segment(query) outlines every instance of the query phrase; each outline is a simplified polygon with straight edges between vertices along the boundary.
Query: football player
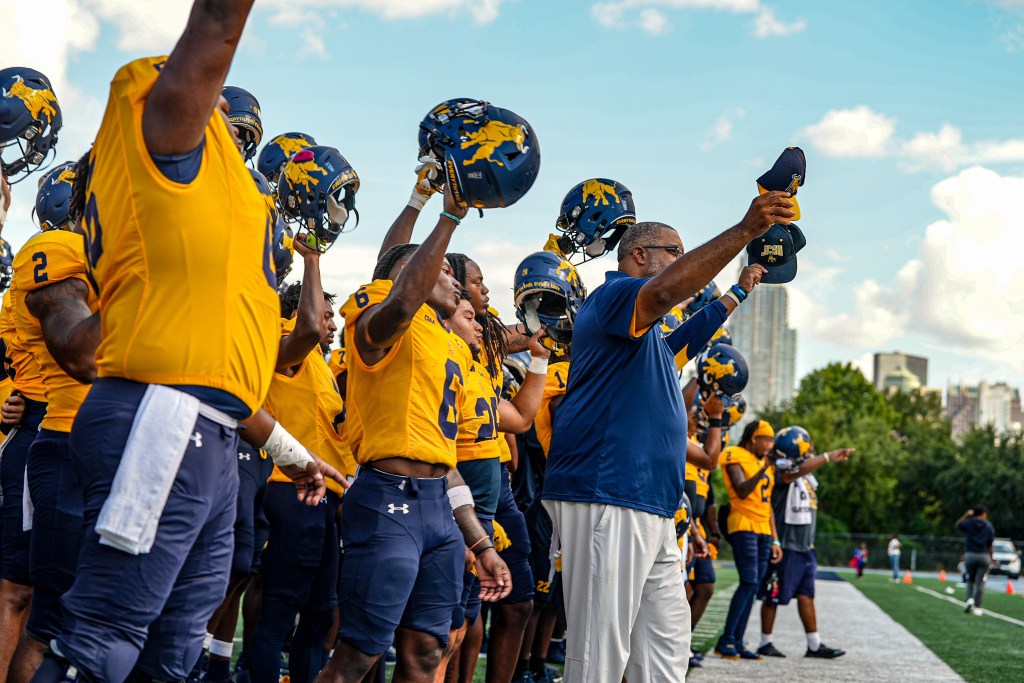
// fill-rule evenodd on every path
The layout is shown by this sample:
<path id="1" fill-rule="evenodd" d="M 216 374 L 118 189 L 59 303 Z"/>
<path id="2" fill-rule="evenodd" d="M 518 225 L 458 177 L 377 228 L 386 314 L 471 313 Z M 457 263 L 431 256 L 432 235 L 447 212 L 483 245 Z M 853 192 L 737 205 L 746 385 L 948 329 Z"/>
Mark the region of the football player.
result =
<path id="1" fill-rule="evenodd" d="M 83 234 L 74 231 L 75 219 L 70 212 L 75 164 L 70 161 L 53 169 L 41 181 L 35 206 L 42 230 L 28 240 L 15 257 L 15 278 L 10 291 L 17 334 L 38 365 L 46 394 L 46 411 L 28 454 L 26 470 L 32 506 L 29 577 L 33 586 L 33 598 L 24 636 L 12 663 L 11 680 L 27 683 L 41 663 L 48 642 L 60 633 L 63 623 L 59 598 L 70 587 L 75 575 L 82 522 L 82 493 L 75 478 L 68 445 L 71 426 L 89 387 L 81 381 L 92 381 L 94 368 L 92 359 L 98 340 L 81 338 L 79 324 L 93 315 L 98 307 L 97 297 L 88 284 Z"/>
<path id="2" fill-rule="evenodd" d="M 459 415 L 470 360 L 440 320 L 453 314 L 461 298 L 461 290 L 443 256 L 451 236 L 466 213 L 446 191 L 444 209 L 435 228 L 422 245 L 399 245 L 389 250 L 377 263 L 372 282 L 360 288 L 342 305 L 348 361 L 347 434 L 361 473 L 347 493 L 341 533 L 345 554 L 340 580 L 340 626 L 334 654 L 318 680 L 322 683 L 360 681 L 394 641 L 398 655 L 396 678 L 409 681 L 433 681 L 461 597 L 466 546 L 474 553 L 484 597 L 501 597 L 511 589 L 508 571 L 473 512 L 472 497 L 455 467 Z"/>
<path id="3" fill-rule="evenodd" d="M 722 454 L 725 471 L 724 478 L 730 504 L 728 519 L 727 537 L 733 550 L 740 583 L 730 603 L 724 630 L 715 647 L 715 654 L 727 659 L 762 659 L 761 655 L 747 650 L 743 642 L 743 638 L 755 594 L 765 575 L 769 562 L 778 563 L 783 557 L 770 497 L 775 483 L 774 469 L 768 455 L 772 450 L 775 434 L 770 424 L 763 420 L 754 420 L 746 426 L 739 444 L 726 449 Z"/>
<path id="4" fill-rule="evenodd" d="M 237 490 L 237 422 L 244 419 L 246 439 L 267 451 L 295 480 L 299 496 L 314 506 L 325 493 L 324 475 L 341 478 L 334 469 L 310 455 L 288 432 L 259 409 L 270 382 L 277 353 L 278 306 L 271 253 L 272 223 L 239 153 L 220 92 L 252 4 L 251 0 L 196 1 L 183 35 L 169 58 L 141 58 L 122 67 L 113 79 L 108 104 L 86 168 L 78 167 L 89 281 L 98 293 L 103 316 L 92 315 L 74 329 L 71 336 L 102 340 L 95 358 L 97 379 L 76 416 L 71 435 L 71 456 L 83 491 L 85 520 L 78 568 L 73 585 L 63 596 L 64 624 L 36 678 L 40 683 L 63 680 L 124 681 L 130 674 L 161 679 L 184 679 L 198 659 L 209 619 L 225 593 L 229 576 Z M 144 589 L 125 590 L 125 576 L 145 576 Z"/>

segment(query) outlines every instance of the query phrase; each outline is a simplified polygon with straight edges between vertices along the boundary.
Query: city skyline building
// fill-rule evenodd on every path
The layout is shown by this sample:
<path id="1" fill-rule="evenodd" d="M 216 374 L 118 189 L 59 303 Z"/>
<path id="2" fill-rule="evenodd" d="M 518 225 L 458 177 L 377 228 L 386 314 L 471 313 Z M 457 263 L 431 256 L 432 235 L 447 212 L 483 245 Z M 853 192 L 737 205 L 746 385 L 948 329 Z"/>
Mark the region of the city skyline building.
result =
<path id="1" fill-rule="evenodd" d="M 729 326 L 734 345 L 747 361 L 750 374 L 747 388 L 742 392 L 748 404 L 747 419 L 754 417 L 762 410 L 782 406 L 793 398 L 795 387 L 797 334 L 788 323 L 789 297 L 784 285 L 763 285 L 754 289 L 746 301 L 731 315 Z"/>

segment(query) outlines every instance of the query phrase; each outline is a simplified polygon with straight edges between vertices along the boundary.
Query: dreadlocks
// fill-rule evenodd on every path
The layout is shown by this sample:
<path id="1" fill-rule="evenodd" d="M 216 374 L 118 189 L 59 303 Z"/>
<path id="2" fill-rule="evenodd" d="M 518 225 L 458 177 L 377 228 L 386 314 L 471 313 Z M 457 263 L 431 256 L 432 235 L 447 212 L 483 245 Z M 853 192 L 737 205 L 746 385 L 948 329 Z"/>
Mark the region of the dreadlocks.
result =
<path id="1" fill-rule="evenodd" d="M 501 372 L 501 362 L 509 353 L 505 326 L 497 315 L 488 309 L 483 315 L 477 315 L 477 322 L 483 327 L 483 346 L 486 351 L 487 368 L 492 377 L 498 377 Z M 459 253 L 448 253 L 446 258 L 452 269 L 453 276 L 465 289 L 467 286 L 467 263 L 472 261 L 467 255 Z"/>
<path id="2" fill-rule="evenodd" d="M 77 223 L 79 222 L 84 214 L 86 205 L 86 190 L 89 179 L 90 171 L 89 160 L 90 152 L 87 151 L 75 164 L 74 169 L 75 176 L 72 187 L 72 191 L 69 203 L 69 214 L 71 219 Z"/>
<path id="3" fill-rule="evenodd" d="M 420 246 L 417 244 L 400 244 L 389 248 L 379 259 L 374 269 L 372 278 L 375 280 L 390 278 L 390 274 L 395 265 L 407 259 Z"/>

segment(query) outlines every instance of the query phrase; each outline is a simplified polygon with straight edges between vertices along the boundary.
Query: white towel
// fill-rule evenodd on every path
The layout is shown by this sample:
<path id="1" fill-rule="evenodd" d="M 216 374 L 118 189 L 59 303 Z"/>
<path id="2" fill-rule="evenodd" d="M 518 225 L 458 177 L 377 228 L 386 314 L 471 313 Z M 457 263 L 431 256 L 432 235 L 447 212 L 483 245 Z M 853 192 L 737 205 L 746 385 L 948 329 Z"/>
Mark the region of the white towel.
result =
<path id="1" fill-rule="evenodd" d="M 144 554 L 150 551 L 155 540 L 158 524 L 183 458 L 194 432 L 200 409 L 199 398 L 162 385 L 150 385 L 141 401 L 108 497 L 100 512 L 96 527 L 101 543 L 134 555 Z"/>
<path id="2" fill-rule="evenodd" d="M 33 522 L 34 506 L 31 499 L 29 484 L 28 479 L 27 466 L 24 471 L 23 482 L 22 511 L 22 530 L 26 532 L 32 530 Z"/>
<path id="3" fill-rule="evenodd" d="M 817 509 L 816 490 L 818 484 L 813 475 L 808 475 L 791 482 L 787 495 L 785 518 L 785 525 L 810 525 L 813 521 L 813 510 Z"/>

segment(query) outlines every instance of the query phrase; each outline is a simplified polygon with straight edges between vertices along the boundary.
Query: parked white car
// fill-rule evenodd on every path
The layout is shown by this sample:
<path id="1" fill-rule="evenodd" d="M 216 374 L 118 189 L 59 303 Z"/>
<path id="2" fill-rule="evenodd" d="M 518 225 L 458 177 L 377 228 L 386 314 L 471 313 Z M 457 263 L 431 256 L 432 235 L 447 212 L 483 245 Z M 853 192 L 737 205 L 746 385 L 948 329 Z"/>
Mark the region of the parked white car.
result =
<path id="1" fill-rule="evenodd" d="M 1021 573 L 1021 555 L 1011 540 L 1007 539 L 995 539 L 993 546 L 993 567 L 991 571 L 992 574 L 1004 574 L 1015 580 L 1019 578 Z"/>

